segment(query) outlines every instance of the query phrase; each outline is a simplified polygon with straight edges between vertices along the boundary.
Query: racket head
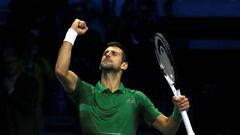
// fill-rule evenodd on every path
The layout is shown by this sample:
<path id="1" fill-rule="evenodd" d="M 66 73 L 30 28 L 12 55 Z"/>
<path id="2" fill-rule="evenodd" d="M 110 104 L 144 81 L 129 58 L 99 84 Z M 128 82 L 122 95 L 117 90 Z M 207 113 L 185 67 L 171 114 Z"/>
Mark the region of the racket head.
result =
<path id="1" fill-rule="evenodd" d="M 160 33 L 155 33 L 153 37 L 154 47 L 155 54 L 159 65 L 167 81 L 171 84 L 175 84 L 176 80 L 175 62 L 174 61 L 171 49 L 169 44 L 164 36 Z"/>

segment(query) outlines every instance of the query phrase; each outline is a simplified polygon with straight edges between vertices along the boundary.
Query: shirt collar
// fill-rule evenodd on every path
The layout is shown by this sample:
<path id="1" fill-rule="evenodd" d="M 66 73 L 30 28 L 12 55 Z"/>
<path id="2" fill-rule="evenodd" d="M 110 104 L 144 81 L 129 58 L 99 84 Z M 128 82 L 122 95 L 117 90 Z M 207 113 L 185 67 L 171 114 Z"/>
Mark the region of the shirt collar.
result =
<path id="1" fill-rule="evenodd" d="M 96 85 L 97 90 L 100 94 L 101 93 L 109 88 L 104 87 L 99 80 L 98 83 Z M 126 90 L 125 87 L 122 83 L 121 84 L 120 82 L 120 87 L 119 88 L 116 92 L 118 91 L 123 93 L 124 95 Z"/>

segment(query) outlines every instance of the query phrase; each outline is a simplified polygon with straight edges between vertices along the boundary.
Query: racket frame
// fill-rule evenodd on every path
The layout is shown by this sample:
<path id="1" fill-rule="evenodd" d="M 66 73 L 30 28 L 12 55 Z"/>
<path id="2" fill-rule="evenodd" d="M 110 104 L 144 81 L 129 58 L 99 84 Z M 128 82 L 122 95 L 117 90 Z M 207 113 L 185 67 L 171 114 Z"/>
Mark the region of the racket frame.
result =
<path id="1" fill-rule="evenodd" d="M 164 75 L 164 76 L 168 83 L 174 95 L 174 96 L 178 97 L 182 95 L 181 94 L 180 89 L 176 89 L 175 86 L 175 67 L 172 54 L 170 48 L 170 47 L 167 41 L 164 36 L 160 33 L 155 33 L 154 37 L 155 53 L 158 63 Z M 173 74 L 168 75 L 164 70 L 165 68 L 161 61 L 161 52 L 163 48 L 166 53 L 167 53 L 168 59 L 172 66 L 173 72 Z M 186 129 L 188 135 L 195 135 L 195 134 L 192 128 L 187 112 L 185 110 L 180 112 Z M 162 46 L 159 46 L 158 43 L 160 40 Z"/>

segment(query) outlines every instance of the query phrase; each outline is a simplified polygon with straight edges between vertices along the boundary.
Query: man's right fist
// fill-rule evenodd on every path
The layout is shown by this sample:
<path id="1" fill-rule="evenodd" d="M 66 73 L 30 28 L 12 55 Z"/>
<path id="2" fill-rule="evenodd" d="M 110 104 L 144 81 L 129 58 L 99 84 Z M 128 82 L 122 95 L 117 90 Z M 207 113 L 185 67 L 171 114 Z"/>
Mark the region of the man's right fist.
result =
<path id="1" fill-rule="evenodd" d="M 85 21 L 79 20 L 80 19 L 75 19 L 73 23 L 72 24 L 71 29 L 72 29 L 78 33 L 78 35 L 81 35 L 85 33 L 88 29 L 87 25 L 86 25 Z"/>

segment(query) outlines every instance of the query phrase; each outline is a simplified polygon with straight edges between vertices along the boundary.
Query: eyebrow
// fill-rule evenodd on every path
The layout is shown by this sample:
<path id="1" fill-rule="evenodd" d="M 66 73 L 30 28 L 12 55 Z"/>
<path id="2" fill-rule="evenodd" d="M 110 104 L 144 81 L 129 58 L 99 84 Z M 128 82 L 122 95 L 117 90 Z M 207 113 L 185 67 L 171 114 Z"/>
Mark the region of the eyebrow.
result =
<path id="1" fill-rule="evenodd" d="M 118 52 L 114 50 L 108 50 L 104 51 L 104 54 L 108 52 L 113 52 L 114 53 L 121 54 L 121 52 Z"/>

